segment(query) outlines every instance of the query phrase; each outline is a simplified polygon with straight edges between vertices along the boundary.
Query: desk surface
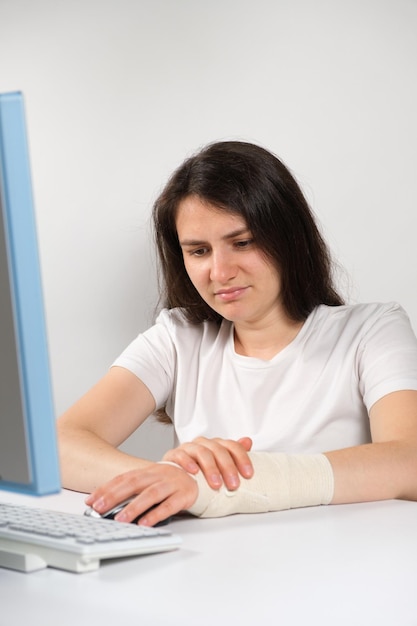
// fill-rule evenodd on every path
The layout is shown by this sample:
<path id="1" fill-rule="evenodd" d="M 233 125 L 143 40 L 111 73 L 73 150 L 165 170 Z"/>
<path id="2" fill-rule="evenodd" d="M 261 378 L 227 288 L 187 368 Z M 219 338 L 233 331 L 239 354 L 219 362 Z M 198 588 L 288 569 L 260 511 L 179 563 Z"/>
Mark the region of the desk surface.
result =
<path id="1" fill-rule="evenodd" d="M 0 626 L 22 626 L 28 623 L 45 626 L 112 625 L 122 622 L 144 625 L 183 626 L 277 624 L 285 626 L 417 626 L 417 503 L 390 501 L 352 505 L 319 507 L 256 515 L 243 515 L 211 520 L 188 518 L 174 520 L 170 527 L 183 538 L 183 547 L 174 552 L 132 558 L 104 563 L 97 572 L 78 575 L 48 568 L 28 575 L 0 568 Z M 0 492 L 0 500 L 27 503 L 54 509 L 82 513 L 84 496 L 73 492 L 37 499 Z"/>

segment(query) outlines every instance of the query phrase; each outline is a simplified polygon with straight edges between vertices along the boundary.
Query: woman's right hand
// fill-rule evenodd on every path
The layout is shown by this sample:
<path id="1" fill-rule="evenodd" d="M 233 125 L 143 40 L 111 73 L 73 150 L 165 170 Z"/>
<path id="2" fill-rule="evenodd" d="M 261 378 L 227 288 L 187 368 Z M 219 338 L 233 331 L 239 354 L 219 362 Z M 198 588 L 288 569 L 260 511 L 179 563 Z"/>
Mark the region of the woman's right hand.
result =
<path id="1" fill-rule="evenodd" d="M 217 438 L 211 439 L 199 437 L 191 442 L 185 443 L 167 452 L 163 457 L 163 461 L 173 462 L 180 466 L 187 472 L 191 474 L 197 474 L 201 469 L 210 487 L 218 490 L 223 484 L 230 490 L 236 490 L 241 482 L 239 476 L 250 479 L 253 475 L 253 467 L 248 454 L 252 446 L 252 440 L 248 437 L 244 437 L 236 441 Z"/>
<path id="2" fill-rule="evenodd" d="M 85 502 L 100 514 L 105 513 L 121 502 L 133 498 L 115 518 L 119 521 L 130 522 L 141 514 L 138 524 L 152 526 L 192 506 L 198 497 L 198 487 L 195 479 L 180 467 L 176 467 L 166 463 L 150 463 L 147 467 L 140 469 L 134 469 L 117 476 L 95 490 L 86 498 Z"/>

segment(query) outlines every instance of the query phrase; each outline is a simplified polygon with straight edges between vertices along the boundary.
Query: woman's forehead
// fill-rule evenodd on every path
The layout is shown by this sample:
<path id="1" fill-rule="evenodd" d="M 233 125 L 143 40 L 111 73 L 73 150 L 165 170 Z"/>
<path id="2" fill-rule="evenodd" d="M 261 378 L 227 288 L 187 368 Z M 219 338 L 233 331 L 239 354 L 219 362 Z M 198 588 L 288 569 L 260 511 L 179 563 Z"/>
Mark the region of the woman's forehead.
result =
<path id="1" fill-rule="evenodd" d="M 201 231 L 207 228 L 216 228 L 230 230 L 236 230 L 247 229 L 247 223 L 243 216 L 234 211 L 223 208 L 213 204 L 196 196 L 189 196 L 179 203 L 176 216 L 176 224 L 177 230 L 186 230 Z"/>

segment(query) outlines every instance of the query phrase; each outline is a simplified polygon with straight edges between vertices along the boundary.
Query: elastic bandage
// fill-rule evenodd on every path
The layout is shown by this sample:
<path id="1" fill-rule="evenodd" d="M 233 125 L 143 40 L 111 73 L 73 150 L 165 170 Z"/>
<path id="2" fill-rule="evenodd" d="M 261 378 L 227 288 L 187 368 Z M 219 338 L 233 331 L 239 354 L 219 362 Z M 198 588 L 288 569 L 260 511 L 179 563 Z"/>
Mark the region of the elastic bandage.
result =
<path id="1" fill-rule="evenodd" d="M 248 454 L 254 467 L 254 475 L 251 479 L 240 478 L 240 485 L 235 491 L 229 491 L 224 485 L 216 491 L 210 487 L 201 471 L 194 477 L 198 484 L 199 494 L 195 503 L 187 511 L 198 517 L 221 517 L 238 513 L 256 513 L 328 504 L 332 501 L 334 489 L 334 479 L 332 467 L 326 456 L 322 454 L 298 455 L 289 455 L 281 453 L 253 452 Z"/>

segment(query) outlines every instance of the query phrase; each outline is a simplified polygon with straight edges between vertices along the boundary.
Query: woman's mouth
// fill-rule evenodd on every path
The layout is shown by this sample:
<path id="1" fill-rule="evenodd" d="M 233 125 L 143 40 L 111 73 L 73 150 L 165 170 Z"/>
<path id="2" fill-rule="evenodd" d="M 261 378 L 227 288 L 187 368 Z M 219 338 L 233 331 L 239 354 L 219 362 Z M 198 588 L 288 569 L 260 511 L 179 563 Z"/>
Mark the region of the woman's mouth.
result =
<path id="1" fill-rule="evenodd" d="M 214 293 L 215 297 L 224 302 L 232 301 L 239 298 L 247 289 L 247 287 L 231 287 L 233 288 L 221 289 Z"/>

